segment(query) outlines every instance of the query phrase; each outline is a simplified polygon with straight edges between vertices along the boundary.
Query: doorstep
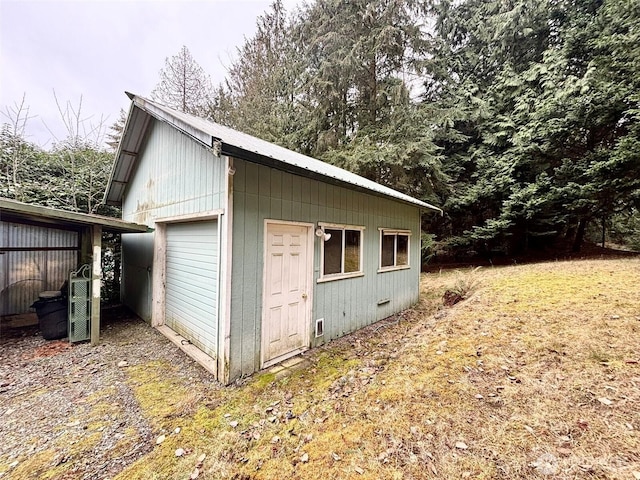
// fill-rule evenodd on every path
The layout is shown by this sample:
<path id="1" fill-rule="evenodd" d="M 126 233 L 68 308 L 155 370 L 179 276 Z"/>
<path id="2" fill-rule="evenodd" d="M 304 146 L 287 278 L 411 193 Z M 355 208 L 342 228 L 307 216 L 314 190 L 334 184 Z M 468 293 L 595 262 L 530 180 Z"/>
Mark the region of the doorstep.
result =
<path id="1" fill-rule="evenodd" d="M 278 364 L 271 367 L 267 370 L 270 373 L 274 374 L 276 380 L 287 376 L 296 371 L 306 367 L 310 366 L 310 362 L 306 359 L 300 355 L 286 359 Z"/>

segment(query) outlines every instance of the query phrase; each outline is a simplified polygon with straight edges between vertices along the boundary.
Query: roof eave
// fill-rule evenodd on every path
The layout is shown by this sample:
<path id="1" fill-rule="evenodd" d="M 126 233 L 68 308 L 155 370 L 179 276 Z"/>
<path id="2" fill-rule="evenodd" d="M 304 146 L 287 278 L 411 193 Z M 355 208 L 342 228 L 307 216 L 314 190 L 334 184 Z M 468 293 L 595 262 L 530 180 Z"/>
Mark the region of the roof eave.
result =
<path id="1" fill-rule="evenodd" d="M 101 226 L 103 230 L 118 233 L 144 233 L 150 231 L 148 226 L 122 220 L 110 217 L 74 212 L 36 205 L 23 203 L 13 200 L 0 198 L 0 216 L 3 221 L 8 221 L 20 223 L 48 223 L 53 225 L 58 224 L 63 226 L 76 228 L 90 226 Z"/>

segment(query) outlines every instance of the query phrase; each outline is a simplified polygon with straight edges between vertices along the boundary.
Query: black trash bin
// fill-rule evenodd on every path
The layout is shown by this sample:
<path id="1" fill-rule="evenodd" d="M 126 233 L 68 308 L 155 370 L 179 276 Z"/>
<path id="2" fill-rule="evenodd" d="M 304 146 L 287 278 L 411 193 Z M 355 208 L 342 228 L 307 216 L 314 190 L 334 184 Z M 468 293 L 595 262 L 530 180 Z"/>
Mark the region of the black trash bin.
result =
<path id="1" fill-rule="evenodd" d="M 35 308 L 39 323 L 39 329 L 44 339 L 49 340 L 54 340 L 66 337 L 68 333 L 68 304 L 67 300 L 60 291 L 55 292 L 42 292 L 38 300 L 32 304 L 31 308 Z"/>

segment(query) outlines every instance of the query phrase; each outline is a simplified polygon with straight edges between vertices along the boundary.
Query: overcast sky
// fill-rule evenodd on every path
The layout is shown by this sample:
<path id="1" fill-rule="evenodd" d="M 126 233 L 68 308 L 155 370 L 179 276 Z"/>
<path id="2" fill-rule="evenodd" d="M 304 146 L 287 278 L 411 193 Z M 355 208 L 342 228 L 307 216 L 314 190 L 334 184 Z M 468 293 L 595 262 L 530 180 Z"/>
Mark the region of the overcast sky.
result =
<path id="1" fill-rule="evenodd" d="M 114 0 L 106 1 L 0 0 L 0 123 L 7 122 L 6 113 L 25 97 L 25 105 L 29 106 L 29 115 L 34 117 L 27 122 L 27 140 L 48 148 L 57 140 L 64 140 L 66 130 L 57 109 L 54 91 L 63 109 L 68 103 L 76 109 L 82 97 L 82 118 L 86 119 L 85 126 L 110 125 L 118 118 L 120 108 L 128 109 L 129 103 L 124 90 L 148 97 L 157 83 L 166 58 L 176 54 L 185 44 L 194 58 L 211 77 L 215 86 L 225 78 L 225 68 L 235 54 L 235 48 L 255 32 L 256 18 L 269 7 L 271 0 L 136 1 Z M 300 0 L 284 0 L 287 11 L 293 9 Z"/>

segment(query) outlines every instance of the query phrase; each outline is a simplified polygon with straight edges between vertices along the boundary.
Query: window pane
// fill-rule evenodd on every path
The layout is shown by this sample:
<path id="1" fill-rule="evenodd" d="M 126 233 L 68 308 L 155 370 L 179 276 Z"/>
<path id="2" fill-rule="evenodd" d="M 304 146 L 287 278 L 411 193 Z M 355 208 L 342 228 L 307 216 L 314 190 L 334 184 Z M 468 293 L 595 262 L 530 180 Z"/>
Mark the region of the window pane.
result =
<path id="1" fill-rule="evenodd" d="M 381 254 L 381 266 L 385 267 L 394 266 L 394 245 L 395 235 L 384 235 L 384 233 L 382 237 Z"/>
<path id="2" fill-rule="evenodd" d="M 357 230 L 345 230 L 345 273 L 360 271 L 360 248 L 361 232 Z"/>
<path id="3" fill-rule="evenodd" d="M 341 273 L 342 249 L 342 230 L 329 229 L 325 229 L 325 233 L 332 235 L 328 240 L 324 241 L 324 266 L 323 273 L 324 275 Z"/>
<path id="4" fill-rule="evenodd" d="M 404 265 L 408 265 L 409 263 L 408 258 L 409 260 L 408 246 L 409 248 L 409 237 L 406 235 L 397 235 L 397 247 L 396 264 L 397 266 Z"/>

